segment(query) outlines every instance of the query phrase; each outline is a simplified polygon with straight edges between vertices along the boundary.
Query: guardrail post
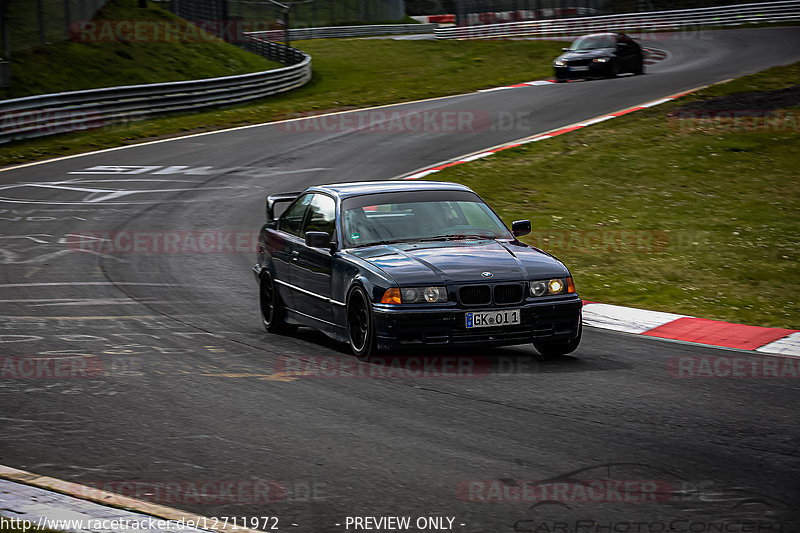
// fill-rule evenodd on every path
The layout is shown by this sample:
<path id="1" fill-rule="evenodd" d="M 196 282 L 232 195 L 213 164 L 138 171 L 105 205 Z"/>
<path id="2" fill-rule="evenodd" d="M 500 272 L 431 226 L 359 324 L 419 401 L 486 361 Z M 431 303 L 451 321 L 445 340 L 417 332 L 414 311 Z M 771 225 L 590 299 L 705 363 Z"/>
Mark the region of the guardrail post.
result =
<path id="1" fill-rule="evenodd" d="M 71 16 L 70 9 L 69 0 L 64 0 L 63 3 L 64 8 L 65 28 L 65 36 L 68 40 L 70 36 L 70 32 Z"/>
<path id="2" fill-rule="evenodd" d="M 7 13 L 9 0 L 0 0 L 0 24 L 2 27 L 3 51 L 3 59 L 9 60 L 11 56 L 11 43 L 9 30 L 8 15 Z"/>
<path id="3" fill-rule="evenodd" d="M 0 88 L 8 88 L 10 85 L 11 74 L 10 73 L 10 62 L 4 59 L 0 59 Z"/>
<path id="4" fill-rule="evenodd" d="M 45 35 L 44 22 L 44 15 L 43 11 L 42 0 L 36 0 L 37 17 L 39 38 L 40 44 L 44 45 L 46 41 Z"/>

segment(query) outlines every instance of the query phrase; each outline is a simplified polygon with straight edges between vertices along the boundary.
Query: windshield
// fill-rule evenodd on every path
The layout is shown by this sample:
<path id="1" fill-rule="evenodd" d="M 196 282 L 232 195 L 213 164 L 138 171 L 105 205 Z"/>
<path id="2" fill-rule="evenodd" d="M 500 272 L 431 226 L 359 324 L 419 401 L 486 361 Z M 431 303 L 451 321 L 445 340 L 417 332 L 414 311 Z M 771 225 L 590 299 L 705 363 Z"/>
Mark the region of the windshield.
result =
<path id="1" fill-rule="evenodd" d="M 362 247 L 380 243 L 437 241 L 441 240 L 513 238 L 496 214 L 476 195 L 465 191 L 417 191 L 409 193 L 378 194 L 348 199 L 343 204 L 343 231 L 345 247 Z"/>
<path id="2" fill-rule="evenodd" d="M 616 48 L 616 41 L 614 37 L 602 35 L 603 36 L 583 36 L 574 41 L 570 48 L 572 50 L 578 51 L 583 50 L 589 50 L 603 48 Z"/>

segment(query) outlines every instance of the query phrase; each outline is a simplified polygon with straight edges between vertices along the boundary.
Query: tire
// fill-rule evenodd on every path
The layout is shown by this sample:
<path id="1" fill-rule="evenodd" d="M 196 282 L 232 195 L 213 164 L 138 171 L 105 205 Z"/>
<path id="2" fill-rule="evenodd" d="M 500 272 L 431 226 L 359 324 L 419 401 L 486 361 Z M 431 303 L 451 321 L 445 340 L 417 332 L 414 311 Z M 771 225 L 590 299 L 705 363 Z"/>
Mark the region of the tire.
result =
<path id="1" fill-rule="evenodd" d="M 534 343 L 534 348 L 539 352 L 542 357 L 549 358 L 559 357 L 567 355 L 575 351 L 578 347 L 581 341 L 582 335 L 582 323 L 581 325 L 577 337 L 567 342 L 545 343 Z"/>
<path id="2" fill-rule="evenodd" d="M 259 296 L 260 307 L 262 323 L 265 329 L 270 333 L 280 333 L 289 332 L 295 328 L 285 323 L 286 314 L 285 308 L 277 291 L 272 276 L 265 270 L 261 277 Z"/>
<path id="3" fill-rule="evenodd" d="M 374 323 L 370 300 L 364 289 L 358 285 L 351 291 L 347 301 L 347 328 L 350 348 L 355 356 L 362 360 L 368 359 L 375 351 L 375 342 Z"/>
<path id="4" fill-rule="evenodd" d="M 640 75 L 644 74 L 644 58 L 640 56 L 640 59 L 637 65 L 633 71 L 634 75 Z"/>
<path id="5" fill-rule="evenodd" d="M 612 61 L 609 65 L 607 77 L 610 78 L 615 78 L 618 76 L 619 72 L 619 66 L 617 62 L 618 61 Z"/>

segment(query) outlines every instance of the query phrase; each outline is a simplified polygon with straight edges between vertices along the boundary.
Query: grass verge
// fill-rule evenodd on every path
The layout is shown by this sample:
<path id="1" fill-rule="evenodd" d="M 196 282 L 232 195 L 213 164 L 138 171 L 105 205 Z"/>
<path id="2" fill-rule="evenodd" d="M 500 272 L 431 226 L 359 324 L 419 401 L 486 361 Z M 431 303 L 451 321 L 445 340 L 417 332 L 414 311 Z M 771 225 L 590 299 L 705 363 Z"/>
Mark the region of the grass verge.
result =
<path id="1" fill-rule="evenodd" d="M 741 118 L 738 123 L 723 119 L 682 118 L 676 111 L 687 103 L 735 93 L 772 90 L 796 85 L 800 75 L 800 62 L 713 86 L 674 102 L 624 116 L 554 138 L 507 150 L 490 158 L 444 169 L 435 179 L 461 182 L 473 188 L 498 210 L 505 221 L 530 218 L 534 231 L 527 241 L 555 254 L 571 268 L 580 294 L 586 300 L 659 310 L 757 325 L 798 328 L 800 312 L 800 237 L 800 180 L 797 173 L 800 166 L 800 105 L 776 111 L 778 119 Z"/>
<path id="2" fill-rule="evenodd" d="M 135 0 L 112 0 L 97 13 L 85 32 L 76 31 L 73 39 L 12 53 L 11 66 L 11 87 L 0 91 L 0 97 L 5 99 L 33 95 L 114 86 L 188 80 L 241 74 L 279 68 L 283 66 L 224 42 L 200 30 L 165 10 L 151 4 L 147 9 L 138 8 Z M 125 21 L 125 30 L 119 35 L 133 37 L 133 40 L 115 40 L 112 32 L 118 21 Z M 138 37 L 130 21 L 137 21 Z M 175 33 L 165 33 L 169 26 Z M 185 38 L 188 42 L 181 42 L 178 37 Z"/>
<path id="3" fill-rule="evenodd" d="M 563 43 L 540 41 L 523 42 L 407 41 L 350 39 L 300 41 L 293 45 L 312 55 L 314 72 L 313 80 L 302 88 L 252 104 L 120 125 L 7 144 L 0 147 L 0 166 L 111 147 L 162 136 L 266 122 L 303 112 L 366 107 L 464 93 L 484 88 L 547 77 L 552 74 L 551 60 L 560 53 Z"/>

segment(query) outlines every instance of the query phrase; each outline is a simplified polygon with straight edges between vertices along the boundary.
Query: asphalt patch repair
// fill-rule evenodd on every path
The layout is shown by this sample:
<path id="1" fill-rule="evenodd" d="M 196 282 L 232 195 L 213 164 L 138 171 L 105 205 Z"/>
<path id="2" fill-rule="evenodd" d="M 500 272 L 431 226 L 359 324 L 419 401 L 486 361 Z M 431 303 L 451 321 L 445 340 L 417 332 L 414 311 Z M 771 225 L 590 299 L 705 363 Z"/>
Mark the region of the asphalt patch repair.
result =
<path id="1" fill-rule="evenodd" d="M 721 111 L 734 112 L 739 116 L 764 116 L 764 112 L 800 105 L 800 84 L 791 87 L 770 91 L 737 93 L 691 102 L 672 112 L 669 116 L 678 117 L 686 113 L 695 115 L 705 113 L 716 113 Z"/>

